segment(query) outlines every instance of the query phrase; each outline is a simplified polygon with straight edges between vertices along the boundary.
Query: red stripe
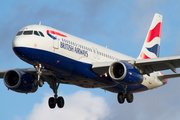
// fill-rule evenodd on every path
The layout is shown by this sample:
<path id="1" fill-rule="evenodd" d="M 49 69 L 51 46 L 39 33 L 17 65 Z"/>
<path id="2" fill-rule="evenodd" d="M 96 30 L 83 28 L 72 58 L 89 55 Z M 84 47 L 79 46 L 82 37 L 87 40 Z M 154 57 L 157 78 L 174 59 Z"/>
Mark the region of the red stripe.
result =
<path id="1" fill-rule="evenodd" d="M 140 56 L 142 59 L 150 59 L 150 57 L 149 57 L 145 54 L 142 52 Z"/>
<path id="2" fill-rule="evenodd" d="M 51 30 L 47 30 L 47 33 L 49 33 L 57 35 L 64 37 L 68 37 L 67 36 L 57 32 Z"/>
<path id="3" fill-rule="evenodd" d="M 147 40 L 146 42 L 150 42 L 156 37 L 161 37 L 161 27 L 162 23 L 160 22 L 151 30 L 150 30 L 148 35 Z"/>

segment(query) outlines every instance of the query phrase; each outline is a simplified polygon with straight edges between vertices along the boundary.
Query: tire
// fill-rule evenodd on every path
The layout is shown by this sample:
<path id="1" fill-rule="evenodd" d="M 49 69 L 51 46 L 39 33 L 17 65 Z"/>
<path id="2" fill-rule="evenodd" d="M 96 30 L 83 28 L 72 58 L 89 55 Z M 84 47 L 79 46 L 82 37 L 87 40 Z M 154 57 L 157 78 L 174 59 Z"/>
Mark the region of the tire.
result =
<path id="1" fill-rule="evenodd" d="M 50 108 L 52 109 L 55 108 L 56 104 L 55 102 L 55 98 L 53 97 L 49 98 L 49 99 L 48 103 Z"/>
<path id="2" fill-rule="evenodd" d="M 117 98 L 119 103 L 122 104 L 124 103 L 125 99 L 123 96 L 123 93 L 121 92 L 119 93 L 118 94 Z"/>
<path id="3" fill-rule="evenodd" d="M 44 82 L 41 78 L 39 81 L 39 87 L 42 87 L 44 83 Z"/>
<path id="4" fill-rule="evenodd" d="M 129 91 L 126 95 L 126 99 L 128 103 L 132 103 L 134 98 L 132 93 L 130 92 Z"/>
<path id="5" fill-rule="evenodd" d="M 63 108 L 64 106 L 64 102 L 65 104 L 63 97 L 59 96 L 61 97 L 58 97 L 57 102 L 57 104 L 59 108 Z"/>

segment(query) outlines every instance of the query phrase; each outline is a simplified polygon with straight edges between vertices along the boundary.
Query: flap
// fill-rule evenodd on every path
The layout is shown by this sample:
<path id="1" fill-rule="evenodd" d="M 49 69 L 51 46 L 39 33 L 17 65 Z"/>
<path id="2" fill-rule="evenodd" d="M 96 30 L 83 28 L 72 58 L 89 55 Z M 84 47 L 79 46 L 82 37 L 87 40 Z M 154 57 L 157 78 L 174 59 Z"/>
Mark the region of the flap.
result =
<path id="1" fill-rule="evenodd" d="M 92 68 L 93 72 L 94 72 L 99 75 L 102 75 L 108 72 L 109 66 L 114 62 L 97 62 L 99 63 L 94 63 L 92 64 Z"/>

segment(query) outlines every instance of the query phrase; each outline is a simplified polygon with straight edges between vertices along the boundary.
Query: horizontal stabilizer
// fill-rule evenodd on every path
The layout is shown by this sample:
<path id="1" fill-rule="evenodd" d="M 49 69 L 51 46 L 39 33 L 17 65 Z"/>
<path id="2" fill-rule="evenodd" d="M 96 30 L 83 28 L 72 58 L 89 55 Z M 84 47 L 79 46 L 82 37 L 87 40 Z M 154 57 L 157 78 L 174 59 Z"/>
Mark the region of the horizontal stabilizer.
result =
<path id="1" fill-rule="evenodd" d="M 180 77 L 180 73 L 176 74 L 172 74 L 164 75 L 157 76 L 159 80 L 161 80 L 171 78 Z"/>

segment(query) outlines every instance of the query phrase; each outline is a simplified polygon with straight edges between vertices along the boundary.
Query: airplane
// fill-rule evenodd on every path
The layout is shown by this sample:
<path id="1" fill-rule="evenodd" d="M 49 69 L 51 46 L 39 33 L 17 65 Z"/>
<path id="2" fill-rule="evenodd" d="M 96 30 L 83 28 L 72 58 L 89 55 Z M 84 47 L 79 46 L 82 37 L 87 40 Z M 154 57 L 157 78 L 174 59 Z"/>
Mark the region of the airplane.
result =
<path id="1" fill-rule="evenodd" d="M 22 60 L 34 66 L 35 67 L 30 68 L 12 69 L 0 70 L 0 78 L 3 78 L 5 86 L 9 89 L 21 93 L 33 93 L 37 91 L 38 87 L 42 87 L 46 81 L 54 92 L 54 96 L 49 98 L 48 103 L 49 107 L 52 109 L 56 107 L 63 108 L 65 103 L 64 98 L 57 93 L 59 84 L 70 84 L 85 88 L 100 88 L 117 94 L 117 99 L 120 104 L 124 104 L 125 100 L 129 103 L 132 103 L 134 99 L 133 93 L 142 92 L 162 86 L 166 84 L 168 78 L 180 77 L 180 73 L 176 73 L 176 68 L 180 67 L 180 56 L 164 57 L 159 58 L 160 41 L 161 37 L 162 15 L 156 13 L 153 19 L 148 32 L 141 51 L 137 59 L 128 56 L 99 45 L 93 43 L 58 30 L 44 25 L 31 25 L 23 27 L 16 35 L 12 43 L 12 48 L 15 54 Z M 171 70 L 175 73 L 164 75 L 161 71 L 164 70 Z"/>

